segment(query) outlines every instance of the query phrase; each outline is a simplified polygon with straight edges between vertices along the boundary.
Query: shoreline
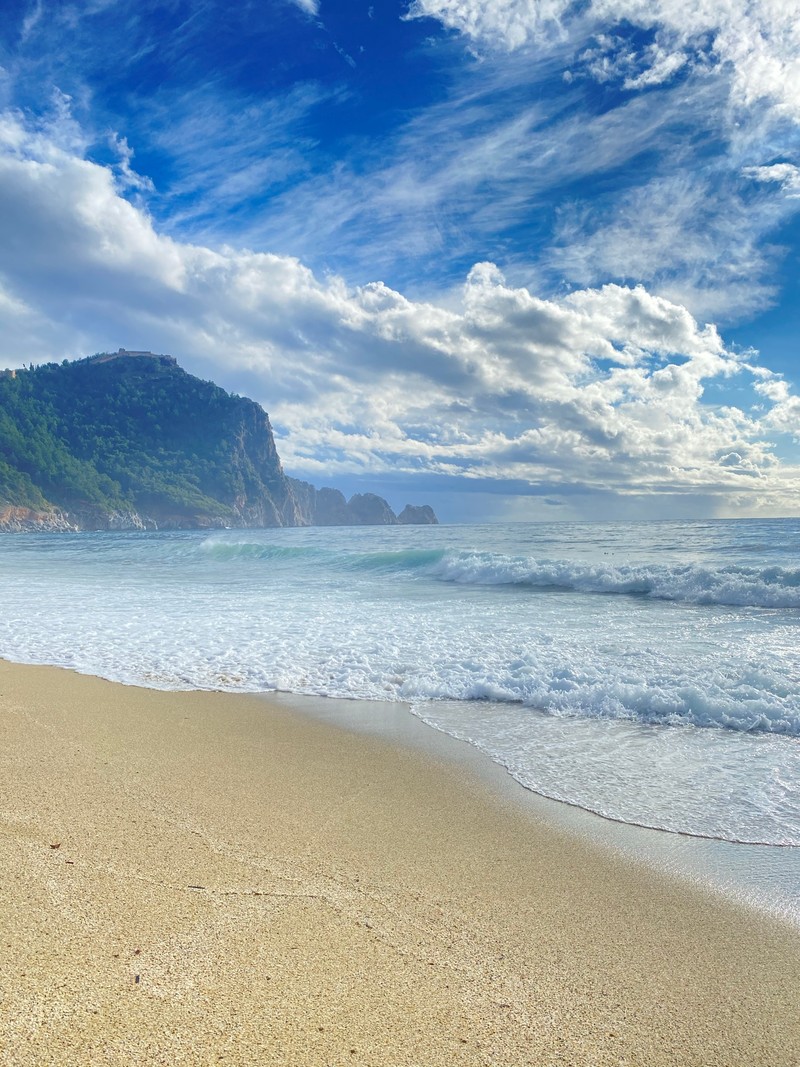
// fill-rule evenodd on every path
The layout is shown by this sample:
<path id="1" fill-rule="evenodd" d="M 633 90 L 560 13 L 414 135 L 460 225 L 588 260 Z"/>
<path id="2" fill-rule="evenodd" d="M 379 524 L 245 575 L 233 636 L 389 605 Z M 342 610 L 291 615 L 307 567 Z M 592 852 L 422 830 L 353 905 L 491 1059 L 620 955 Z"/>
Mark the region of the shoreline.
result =
<path id="1" fill-rule="evenodd" d="M 800 1060 L 800 1033 L 795 1002 L 800 982 L 800 934 L 787 925 L 653 870 L 560 825 L 538 804 L 521 803 L 470 765 L 488 759 L 472 748 L 462 761 L 311 718 L 282 696 L 143 690 L 55 668 L 1 663 L 0 671 L 0 946 L 0 1061 L 8 1065 L 109 1063 L 362 1064 L 384 1065 L 493 1064 L 780 1067 Z M 534 798 L 497 765 L 489 765 L 521 794 Z"/>
<path id="2" fill-rule="evenodd" d="M 580 805 L 549 797 L 521 783 L 507 768 L 474 744 L 443 731 L 412 711 L 408 703 L 353 700 L 282 693 L 265 694 L 266 699 L 290 710 L 358 734 L 365 734 L 421 751 L 478 778 L 495 798 L 564 830 L 591 845 L 606 850 L 663 878 L 667 877 L 790 924 L 800 931 L 800 846 L 750 844 L 662 829 L 610 818 Z"/>

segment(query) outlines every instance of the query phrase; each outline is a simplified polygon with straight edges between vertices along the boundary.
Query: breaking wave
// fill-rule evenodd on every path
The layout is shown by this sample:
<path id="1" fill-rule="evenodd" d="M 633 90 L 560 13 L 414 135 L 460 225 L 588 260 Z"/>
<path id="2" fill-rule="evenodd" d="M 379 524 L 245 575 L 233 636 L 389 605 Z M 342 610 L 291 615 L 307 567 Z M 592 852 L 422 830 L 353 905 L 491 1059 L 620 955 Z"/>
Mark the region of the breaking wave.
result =
<path id="1" fill-rule="evenodd" d="M 304 562 L 321 568 L 375 572 L 402 578 L 422 577 L 448 583 L 488 587 L 503 586 L 604 595 L 622 595 L 701 605 L 787 609 L 800 608 L 800 570 L 775 566 L 759 568 L 736 565 L 713 567 L 694 564 L 677 565 L 590 563 L 478 552 L 417 548 L 398 551 L 360 552 L 310 546 L 289 546 L 247 541 L 236 542 L 208 539 L 201 544 L 202 552 L 216 561 Z"/>
<path id="2" fill-rule="evenodd" d="M 777 567 L 755 568 L 734 565 L 718 568 L 689 564 L 680 566 L 592 564 L 505 556 L 488 553 L 446 553 L 431 569 L 431 575 L 442 581 L 473 585 L 526 587 L 544 590 L 564 590 L 590 594 L 618 594 L 703 605 L 773 608 L 800 608 L 800 570 Z"/>

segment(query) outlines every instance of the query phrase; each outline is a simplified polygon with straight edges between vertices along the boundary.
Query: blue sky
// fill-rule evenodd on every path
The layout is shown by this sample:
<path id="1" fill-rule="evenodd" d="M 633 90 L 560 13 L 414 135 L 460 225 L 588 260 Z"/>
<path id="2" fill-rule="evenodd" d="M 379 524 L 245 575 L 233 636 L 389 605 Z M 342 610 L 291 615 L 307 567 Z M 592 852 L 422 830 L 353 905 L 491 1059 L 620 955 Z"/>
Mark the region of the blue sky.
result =
<path id="1" fill-rule="evenodd" d="M 432 502 L 445 520 L 800 514 L 798 365 L 800 209 L 800 0 L 651 0 L 424 0 L 367 4 L 329 0 L 262 0 L 258 3 L 39 0 L 4 4 L 0 52 L 0 364 L 13 366 L 125 347 L 172 352 L 186 369 L 260 401 L 269 410 L 286 470 L 319 484 L 382 492 L 395 504 Z"/>

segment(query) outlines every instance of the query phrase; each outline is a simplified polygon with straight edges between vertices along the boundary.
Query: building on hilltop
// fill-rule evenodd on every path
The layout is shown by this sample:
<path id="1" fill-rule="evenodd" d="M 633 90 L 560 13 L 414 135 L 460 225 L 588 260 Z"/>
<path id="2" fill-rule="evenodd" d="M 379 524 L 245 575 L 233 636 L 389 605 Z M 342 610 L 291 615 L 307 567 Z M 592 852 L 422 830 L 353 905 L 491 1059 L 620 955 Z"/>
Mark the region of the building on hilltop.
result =
<path id="1" fill-rule="evenodd" d="M 128 350 L 120 347 L 117 352 L 111 353 L 101 353 L 91 358 L 91 362 L 96 363 L 103 363 L 122 358 L 142 358 L 166 361 L 172 364 L 177 364 L 176 359 L 170 355 L 166 354 L 158 354 L 150 351 L 138 350 Z"/>

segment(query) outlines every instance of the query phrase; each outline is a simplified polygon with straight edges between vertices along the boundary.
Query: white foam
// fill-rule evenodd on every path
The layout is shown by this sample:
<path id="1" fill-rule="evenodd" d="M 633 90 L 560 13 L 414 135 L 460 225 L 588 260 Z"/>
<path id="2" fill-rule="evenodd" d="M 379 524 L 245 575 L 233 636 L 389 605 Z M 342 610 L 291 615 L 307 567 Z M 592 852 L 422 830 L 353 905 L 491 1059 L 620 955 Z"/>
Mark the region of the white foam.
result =
<path id="1" fill-rule="evenodd" d="M 526 586 L 537 589 L 569 590 L 586 593 L 635 595 L 701 605 L 719 605 L 788 608 L 800 608 L 800 570 L 777 567 L 757 568 L 730 565 L 718 569 L 691 564 L 682 566 L 590 564 L 559 560 L 539 560 L 529 557 L 511 557 L 489 553 L 449 553 L 431 568 L 431 573 L 442 580 L 465 584 Z"/>
<path id="2" fill-rule="evenodd" d="M 647 727 L 638 722 L 557 716 L 490 703 L 466 705 L 440 702 L 414 705 L 414 712 L 427 723 L 473 744 L 504 766 L 522 785 L 542 795 L 580 807 L 613 820 L 682 834 L 741 843 L 780 846 L 800 846 L 800 746 L 780 738 L 684 727 Z"/>
<path id="3" fill-rule="evenodd" d="M 553 564 L 535 561 L 536 528 L 444 529 L 250 531 L 228 535 L 106 535 L 58 538 L 9 538 L 0 542 L 0 579 L 4 595 L 0 624 L 0 654 L 19 661 L 55 663 L 125 682 L 167 689 L 281 690 L 333 696 L 441 702 L 424 715 L 453 733 L 464 732 L 533 788 L 618 818 L 738 839 L 779 838 L 778 823 L 791 829 L 800 800 L 793 791 L 800 768 L 784 753 L 797 752 L 800 733 L 800 647 L 795 609 L 752 605 L 771 588 L 788 601 L 794 572 L 789 566 L 745 567 L 737 558 L 723 567 L 710 560 L 680 563 L 683 530 L 669 540 L 659 527 L 659 547 L 634 564 L 586 558 Z M 725 820 L 704 795 L 689 792 L 680 771 L 692 765 L 692 753 L 701 753 L 712 795 L 735 798 Z M 593 772 L 601 748 L 612 765 L 618 749 L 619 791 L 613 797 Z M 570 758 L 543 766 L 538 752 L 543 736 Z M 700 601 L 698 591 L 730 599 L 735 582 L 748 607 Z M 644 757 L 659 752 L 666 785 L 659 793 Z M 606 551 L 611 535 L 591 546 L 587 527 L 580 528 L 584 555 Z M 759 758 L 776 771 L 774 792 L 760 786 Z M 656 561 L 670 549 L 676 561 L 668 566 Z M 618 552 L 623 531 L 613 531 Z M 587 595 L 611 590 L 624 596 Z"/>

